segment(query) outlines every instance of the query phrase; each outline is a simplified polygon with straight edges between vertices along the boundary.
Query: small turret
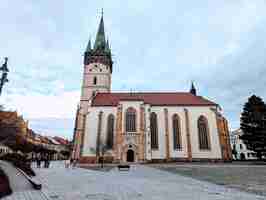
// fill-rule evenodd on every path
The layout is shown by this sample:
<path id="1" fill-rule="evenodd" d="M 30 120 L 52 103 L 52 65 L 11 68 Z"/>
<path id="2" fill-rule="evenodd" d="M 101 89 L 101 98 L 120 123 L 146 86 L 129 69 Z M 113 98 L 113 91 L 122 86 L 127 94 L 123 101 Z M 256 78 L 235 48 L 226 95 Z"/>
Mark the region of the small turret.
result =
<path id="1" fill-rule="evenodd" d="M 193 82 L 192 80 L 191 86 L 190 93 L 196 96 L 197 94 L 196 88 L 195 87 Z"/>
<path id="2" fill-rule="evenodd" d="M 107 39 L 106 43 L 105 50 L 107 53 L 111 53 L 111 51 L 109 45 L 109 40 Z"/>
<path id="3" fill-rule="evenodd" d="M 85 52 L 90 52 L 91 50 L 91 40 L 90 38 Z"/>

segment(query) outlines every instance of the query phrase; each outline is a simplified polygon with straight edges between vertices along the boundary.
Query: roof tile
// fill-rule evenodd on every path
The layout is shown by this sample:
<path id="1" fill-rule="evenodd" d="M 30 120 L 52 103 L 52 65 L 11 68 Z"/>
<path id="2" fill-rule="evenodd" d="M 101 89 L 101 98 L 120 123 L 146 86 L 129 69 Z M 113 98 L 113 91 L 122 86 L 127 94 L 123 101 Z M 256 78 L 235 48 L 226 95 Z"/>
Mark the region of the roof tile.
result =
<path id="1" fill-rule="evenodd" d="M 145 103 L 150 104 L 154 106 L 182 106 L 180 105 L 187 106 L 213 106 L 217 105 L 217 104 L 204 98 L 200 96 L 196 96 L 190 93 L 186 92 L 153 92 L 149 93 L 145 92 L 146 93 L 98 93 L 94 98 L 92 102 L 92 106 L 117 106 L 120 100 L 121 101 L 142 101 Z"/>

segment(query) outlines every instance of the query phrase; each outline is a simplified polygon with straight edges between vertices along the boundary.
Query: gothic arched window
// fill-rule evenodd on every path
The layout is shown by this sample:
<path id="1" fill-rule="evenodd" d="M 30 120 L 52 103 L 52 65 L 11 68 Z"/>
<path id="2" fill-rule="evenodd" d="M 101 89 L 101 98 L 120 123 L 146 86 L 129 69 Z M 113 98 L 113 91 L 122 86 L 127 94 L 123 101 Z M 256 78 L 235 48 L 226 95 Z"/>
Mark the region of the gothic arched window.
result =
<path id="1" fill-rule="evenodd" d="M 177 114 L 174 114 L 172 118 L 173 132 L 173 145 L 174 149 L 181 149 L 181 135 L 180 126 L 180 122 L 179 118 Z"/>
<path id="2" fill-rule="evenodd" d="M 112 149 L 113 145 L 114 137 L 114 115 L 112 114 L 110 114 L 107 119 L 107 144 L 106 144 L 108 149 Z"/>
<path id="3" fill-rule="evenodd" d="M 198 127 L 199 143 L 199 149 L 204 150 L 209 150 L 210 148 L 210 141 L 208 125 L 207 119 L 203 116 L 200 116 L 198 120 Z"/>
<path id="4" fill-rule="evenodd" d="M 126 112 L 126 132 L 136 132 L 136 110 L 133 108 L 131 107 L 127 109 Z"/>
<path id="5" fill-rule="evenodd" d="M 94 77 L 93 80 L 93 84 L 96 85 L 97 83 L 97 77 Z"/>
<path id="6" fill-rule="evenodd" d="M 151 148 L 154 149 L 158 149 L 158 128 L 157 117 L 156 113 L 152 112 L 150 116 L 150 123 L 151 139 Z"/>

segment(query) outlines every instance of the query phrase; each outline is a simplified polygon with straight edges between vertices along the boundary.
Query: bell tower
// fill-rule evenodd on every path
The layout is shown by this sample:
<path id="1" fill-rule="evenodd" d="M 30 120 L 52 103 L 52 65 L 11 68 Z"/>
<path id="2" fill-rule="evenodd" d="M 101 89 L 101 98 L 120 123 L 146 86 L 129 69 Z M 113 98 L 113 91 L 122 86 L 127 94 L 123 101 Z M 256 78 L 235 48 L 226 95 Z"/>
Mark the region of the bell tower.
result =
<path id="1" fill-rule="evenodd" d="M 111 83 L 112 67 L 113 63 L 111 53 L 111 51 L 108 40 L 106 40 L 104 27 L 103 12 L 102 14 L 95 41 L 92 48 L 91 40 L 89 39 L 84 55 L 84 64 L 83 79 L 82 83 L 80 103 L 78 109 L 76 119 L 76 123 L 74 131 L 74 146 L 72 154 L 72 157 L 79 158 L 82 154 L 84 135 L 84 131 L 85 125 L 86 115 L 91 104 L 91 101 L 95 95 L 99 92 L 110 92 L 111 88 Z"/>
<path id="2" fill-rule="evenodd" d="M 82 87 L 81 96 L 81 107 L 86 110 L 87 110 L 90 101 L 97 92 L 110 92 L 111 88 L 111 84 L 112 64 L 113 64 L 111 54 L 111 50 L 109 46 L 109 41 L 105 39 L 104 23 L 103 16 L 102 14 L 98 30 L 93 48 L 91 46 L 91 40 L 89 40 L 84 56 L 84 70 Z"/>

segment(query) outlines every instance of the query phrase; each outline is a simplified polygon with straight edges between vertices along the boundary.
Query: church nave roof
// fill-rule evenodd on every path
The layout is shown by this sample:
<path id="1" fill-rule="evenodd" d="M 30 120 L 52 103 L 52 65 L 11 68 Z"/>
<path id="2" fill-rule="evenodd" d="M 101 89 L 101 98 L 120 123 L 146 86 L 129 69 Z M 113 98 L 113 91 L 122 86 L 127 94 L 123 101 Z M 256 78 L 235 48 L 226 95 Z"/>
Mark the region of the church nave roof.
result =
<path id="1" fill-rule="evenodd" d="M 121 101 L 144 101 L 144 103 L 153 105 L 154 106 L 215 106 L 219 105 L 215 103 L 200 96 L 196 96 L 188 92 L 142 92 L 138 93 L 98 93 L 94 98 L 92 102 L 92 106 L 117 106 L 120 100 Z"/>

